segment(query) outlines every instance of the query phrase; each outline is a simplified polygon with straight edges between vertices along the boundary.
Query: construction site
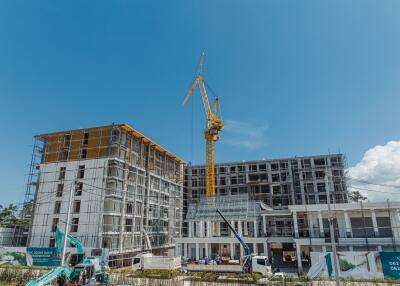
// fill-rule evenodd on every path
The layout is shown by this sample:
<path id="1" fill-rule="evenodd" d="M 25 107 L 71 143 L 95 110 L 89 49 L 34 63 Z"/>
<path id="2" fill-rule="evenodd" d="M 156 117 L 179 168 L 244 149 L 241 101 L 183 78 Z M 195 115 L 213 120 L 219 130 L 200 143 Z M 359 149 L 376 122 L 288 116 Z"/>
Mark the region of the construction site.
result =
<path id="1" fill-rule="evenodd" d="M 374 203 L 350 202 L 347 185 L 346 158 L 342 153 L 246 161 L 215 162 L 215 147 L 225 126 L 220 115 L 220 103 L 217 96 L 210 103 L 203 75 L 204 57 L 202 53 L 195 77 L 182 103 L 184 107 L 195 93 L 199 95 L 204 109 L 205 127 L 203 132 L 205 143 L 205 163 L 197 165 L 187 164 L 180 158 L 127 124 L 114 124 L 40 134 L 35 136 L 24 203 L 24 218 L 29 220 L 29 228 L 14 234 L 14 240 L 2 236 L 4 246 L 17 247 L 29 257 L 31 266 L 53 265 L 50 272 L 29 282 L 29 286 L 45 285 L 59 279 L 83 285 L 81 274 L 93 271 L 86 277 L 107 285 L 109 277 L 103 269 L 166 270 L 181 270 L 186 272 L 255 273 L 262 275 L 308 275 L 309 279 L 324 278 L 354 277 L 383 280 L 382 266 L 377 266 L 376 258 L 389 253 L 395 254 L 400 245 L 400 202 Z M 345 268 L 337 261 L 339 257 L 353 264 L 363 261 L 358 268 Z M 42 260 L 46 253 L 52 254 L 46 265 Z M 42 258 L 35 258 L 38 252 Z"/>
<path id="2" fill-rule="evenodd" d="M 25 205 L 34 202 L 32 218 L 28 239 L 28 245 L 34 247 L 55 247 L 55 233 L 57 226 L 68 220 L 70 232 L 88 248 L 97 249 L 106 249 L 109 256 L 110 266 L 120 267 L 130 265 L 133 255 L 144 249 L 151 249 L 154 253 L 169 254 L 174 247 L 173 238 L 180 235 L 182 220 L 182 211 L 183 161 L 127 125 L 121 124 L 46 134 L 36 135 L 34 152 L 32 165 L 28 188 L 25 199 Z"/>

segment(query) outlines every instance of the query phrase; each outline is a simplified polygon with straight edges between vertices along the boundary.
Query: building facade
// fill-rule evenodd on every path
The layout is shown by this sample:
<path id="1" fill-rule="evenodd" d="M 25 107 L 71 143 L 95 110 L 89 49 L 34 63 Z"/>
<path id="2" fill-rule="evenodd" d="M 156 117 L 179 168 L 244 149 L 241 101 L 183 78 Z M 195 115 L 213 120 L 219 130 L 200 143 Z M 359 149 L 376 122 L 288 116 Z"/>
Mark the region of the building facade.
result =
<path id="1" fill-rule="evenodd" d="M 282 264 L 278 254 L 289 250 L 294 251 L 296 244 L 294 240 L 286 240 L 287 236 L 294 238 L 295 226 L 290 207 L 294 205 L 325 205 L 329 199 L 332 204 L 347 203 L 347 191 L 344 173 L 344 156 L 340 154 L 289 158 L 285 159 L 249 161 L 216 164 L 215 170 L 216 178 L 216 196 L 214 205 L 218 207 L 239 233 L 245 237 L 246 242 L 251 244 L 255 252 L 274 254 L 276 265 Z M 185 170 L 184 191 L 184 236 L 179 241 L 179 250 L 184 257 L 195 259 L 219 254 L 226 257 L 238 259 L 243 256 L 243 249 L 237 242 L 225 223 L 215 213 L 207 202 L 202 200 L 205 194 L 205 166 L 187 166 Z M 277 243 L 268 243 L 267 239 L 272 237 L 283 238 Z M 298 220 L 298 228 L 305 227 L 304 220 Z"/>
<path id="2" fill-rule="evenodd" d="M 110 255 L 110 266 L 130 265 L 130 258 L 138 252 L 151 248 L 154 252 L 164 254 L 174 249 L 176 238 L 181 236 L 182 218 L 183 161 L 137 131 L 125 124 L 121 124 L 36 135 L 32 166 L 25 201 L 26 205 L 32 204 L 33 208 L 28 241 L 29 246 L 42 247 L 55 246 L 54 232 L 57 226 L 64 231 L 69 210 L 70 210 L 69 233 L 76 237 L 88 248 L 100 248 L 107 249 Z"/>
<path id="3" fill-rule="evenodd" d="M 216 194 L 221 196 L 248 193 L 255 199 L 259 199 L 269 206 L 274 209 L 286 209 L 288 205 L 301 204 L 318 204 L 327 202 L 327 197 L 325 175 L 326 174 L 328 178 L 328 183 L 332 186 L 331 197 L 331 202 L 335 202 L 340 203 L 347 202 L 347 192 L 344 174 L 344 156 L 341 154 L 328 155 L 303 157 L 298 157 L 286 159 L 270 160 L 248 161 L 220 164 L 216 164 L 215 170 L 216 182 Z M 193 202 L 201 196 L 205 194 L 205 167 L 201 165 L 199 166 L 187 166 L 185 169 L 185 179 L 184 184 L 188 202 Z"/>
<path id="4" fill-rule="evenodd" d="M 344 157 L 341 153 L 332 155 L 325 155 L 272 160 L 246 161 L 220 164 L 216 164 L 215 170 L 216 182 L 216 196 L 230 196 L 240 194 L 248 194 L 250 200 L 260 201 L 265 205 L 274 210 L 286 210 L 289 205 L 322 204 L 327 203 L 327 194 L 329 186 L 330 202 L 335 203 L 347 203 L 347 191 L 344 173 Z M 184 215 L 188 210 L 188 205 L 195 203 L 205 194 L 205 166 L 186 166 L 184 181 Z M 291 228 L 291 222 L 282 217 L 277 217 L 273 223 Z M 185 222 L 184 232 L 188 230 L 188 226 Z"/>
<path id="5" fill-rule="evenodd" d="M 245 213 L 246 207 L 241 210 L 241 214 L 234 217 L 229 213 L 229 207 L 223 207 L 227 202 L 217 200 L 215 206 L 222 209 L 230 219 L 230 223 L 254 252 L 269 257 L 274 267 L 305 273 L 311 265 L 311 252 L 332 252 L 332 243 L 330 233 L 329 218 L 332 217 L 335 236 L 335 244 L 338 252 L 357 251 L 400 251 L 400 221 L 399 216 L 400 202 L 368 203 L 332 203 L 330 212 L 327 204 L 299 205 L 290 205 L 286 210 L 275 210 L 266 208 L 262 205 L 247 207 L 250 215 Z M 191 216 L 187 221 L 189 230 L 187 235 L 177 240 L 177 247 L 182 256 L 190 260 L 199 260 L 206 256 L 213 258 L 218 254 L 225 260 L 240 260 L 243 256 L 243 249 L 225 223 L 216 217 L 212 220 L 216 226 L 214 232 L 208 219 L 201 218 L 202 214 Z M 286 221 L 290 221 L 290 227 L 272 224 L 276 216 L 285 217 Z M 234 201 L 241 199 L 243 203 L 241 207 L 236 203 L 237 208 L 242 208 L 246 203 L 246 196 L 236 195 Z"/>

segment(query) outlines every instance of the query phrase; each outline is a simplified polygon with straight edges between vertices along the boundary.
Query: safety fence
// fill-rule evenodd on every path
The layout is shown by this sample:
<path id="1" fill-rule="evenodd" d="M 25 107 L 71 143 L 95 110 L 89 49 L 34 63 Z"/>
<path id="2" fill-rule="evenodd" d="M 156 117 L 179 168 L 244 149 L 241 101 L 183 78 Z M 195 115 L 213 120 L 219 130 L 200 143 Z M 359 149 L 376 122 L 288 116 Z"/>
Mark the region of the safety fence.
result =
<path id="1" fill-rule="evenodd" d="M 180 276 L 170 279 L 140 278 L 120 273 L 110 273 L 109 285 L 156 286 L 254 286 L 258 285 L 283 286 L 335 286 L 335 281 L 312 281 L 302 282 L 290 277 L 289 281 L 284 278 L 279 281 L 274 281 L 260 280 L 256 283 L 248 281 L 249 282 L 239 281 L 241 282 L 233 281 L 228 282 L 226 281 L 221 282 L 217 281 L 190 281 L 188 277 Z M 0 284 L 19 285 L 24 285 L 29 281 L 37 278 L 49 271 L 48 269 L 16 268 L 8 267 L 0 268 Z M 360 282 L 354 281 L 340 281 L 340 286 L 400 286 L 400 282 L 392 281 L 385 282 L 377 281 L 364 281 Z"/>
<path id="2" fill-rule="evenodd" d="M 48 269 L 37 269 L 25 268 L 21 268 L 3 267 L 5 268 L 0 268 L 0 284 L 24 285 L 29 281 L 37 278 L 49 271 Z"/>
<path id="3" fill-rule="evenodd" d="M 109 277 L 109 283 L 112 285 L 124 285 L 147 286 L 183 286 L 184 284 L 183 277 L 178 277 L 171 279 L 164 279 L 148 278 L 144 278 L 132 277 L 128 275 L 118 274 L 111 274 Z"/>

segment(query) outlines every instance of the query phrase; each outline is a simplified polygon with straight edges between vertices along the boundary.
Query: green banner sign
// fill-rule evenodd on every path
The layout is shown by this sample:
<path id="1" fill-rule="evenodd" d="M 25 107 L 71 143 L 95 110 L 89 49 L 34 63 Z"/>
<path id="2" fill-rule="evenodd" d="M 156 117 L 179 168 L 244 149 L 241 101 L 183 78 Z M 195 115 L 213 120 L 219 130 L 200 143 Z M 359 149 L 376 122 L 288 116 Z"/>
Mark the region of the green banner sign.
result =
<path id="1" fill-rule="evenodd" d="M 57 253 L 57 249 L 48 247 L 49 248 L 37 247 L 28 247 L 27 250 L 27 259 L 31 259 L 31 265 L 36 266 L 59 266 L 60 264 L 60 259 Z"/>
<path id="2" fill-rule="evenodd" d="M 379 253 L 382 265 L 382 270 L 385 278 L 398 279 L 400 279 L 400 252 L 381 252 Z"/>

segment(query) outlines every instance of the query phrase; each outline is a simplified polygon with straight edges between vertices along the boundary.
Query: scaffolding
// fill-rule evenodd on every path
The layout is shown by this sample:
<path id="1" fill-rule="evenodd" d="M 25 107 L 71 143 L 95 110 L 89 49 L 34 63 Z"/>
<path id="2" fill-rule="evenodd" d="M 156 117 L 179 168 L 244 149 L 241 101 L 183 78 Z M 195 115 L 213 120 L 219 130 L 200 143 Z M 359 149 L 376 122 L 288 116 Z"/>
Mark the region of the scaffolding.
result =
<path id="1" fill-rule="evenodd" d="M 32 154 L 31 157 L 31 161 L 29 167 L 29 171 L 27 181 L 25 196 L 24 201 L 24 205 L 31 203 L 34 199 L 38 187 L 39 177 L 39 166 L 41 162 L 42 159 L 43 149 L 44 142 L 42 138 L 35 137 Z"/>
<path id="2" fill-rule="evenodd" d="M 228 220 L 238 220 L 253 221 L 261 216 L 261 206 L 259 201 L 254 200 L 250 200 L 248 194 L 237 194 L 239 195 L 221 196 L 216 196 L 212 198 L 214 204 L 210 204 L 210 197 L 201 197 L 197 203 L 189 204 L 186 219 L 188 221 L 206 221 L 221 222 L 223 221 L 219 214 L 216 213 L 216 209 L 220 210 Z"/>
<path id="3" fill-rule="evenodd" d="M 34 214 L 36 197 L 39 186 L 40 176 L 40 164 L 42 161 L 44 149 L 44 140 L 41 138 L 35 137 L 33 147 L 27 180 L 25 195 L 23 204 L 21 212 L 21 217 L 29 221 L 29 226 L 20 228 L 17 236 L 15 236 L 16 244 L 19 245 L 25 245 L 28 243 L 31 236 L 33 217 Z"/>
<path id="4" fill-rule="evenodd" d="M 55 227 L 65 224 L 67 215 L 65 195 L 73 191 L 73 199 L 71 227 L 76 237 L 89 248 L 108 248 L 110 267 L 129 265 L 132 256 L 139 252 L 146 250 L 144 242 L 143 232 L 148 233 L 153 252 L 162 254 L 173 249 L 176 238 L 181 236 L 182 226 L 182 201 L 183 161 L 127 125 L 113 125 L 35 135 L 24 201 L 24 216 L 30 223 L 29 232 L 24 230 L 24 241 L 28 240 L 29 246 L 53 246 Z"/>

